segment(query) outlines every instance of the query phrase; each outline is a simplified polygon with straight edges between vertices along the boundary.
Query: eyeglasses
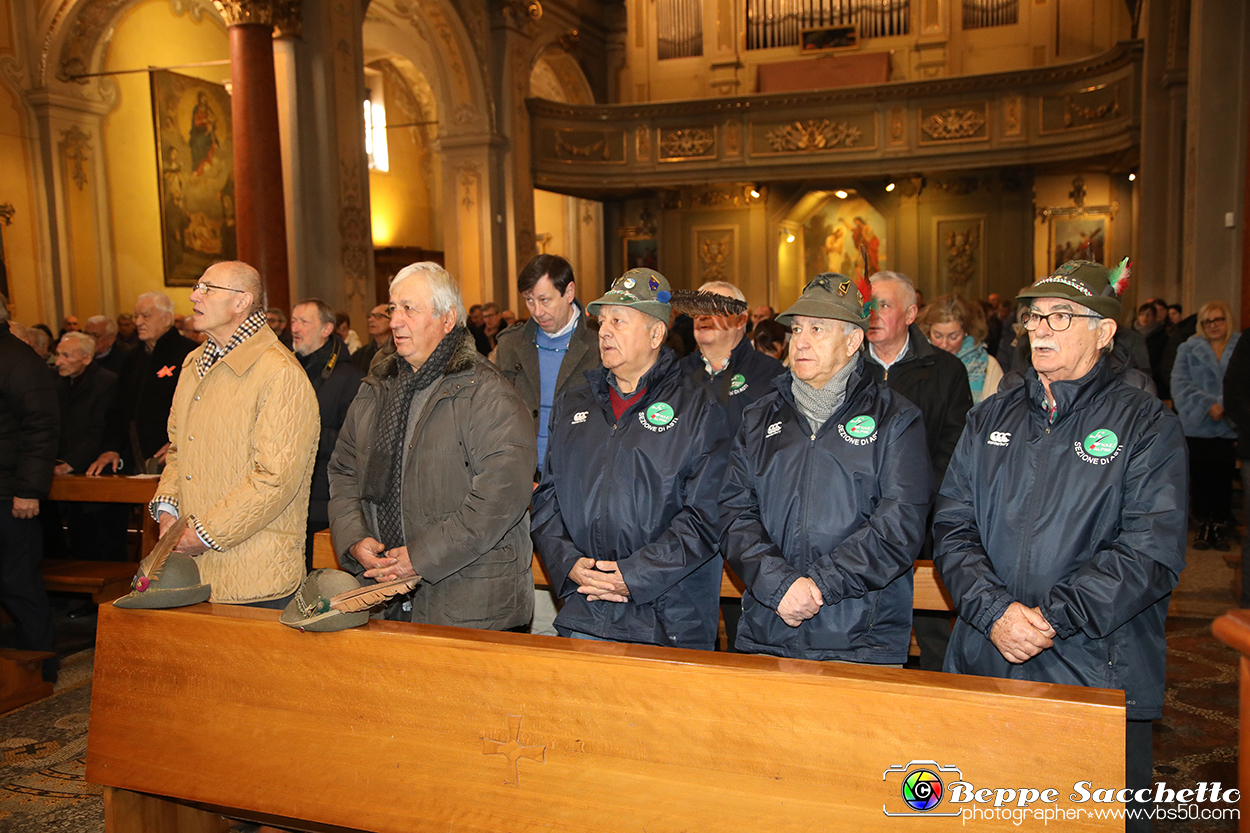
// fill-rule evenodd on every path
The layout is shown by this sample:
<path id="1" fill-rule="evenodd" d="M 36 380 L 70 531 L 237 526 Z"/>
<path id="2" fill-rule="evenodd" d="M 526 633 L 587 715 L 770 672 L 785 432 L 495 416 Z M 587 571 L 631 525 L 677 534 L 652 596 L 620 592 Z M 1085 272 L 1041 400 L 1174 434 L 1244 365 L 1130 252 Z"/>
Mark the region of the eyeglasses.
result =
<path id="1" fill-rule="evenodd" d="M 1202 320 L 1200 323 L 1204 326 L 1209 326 L 1221 323 L 1225 323 L 1227 319 L 1222 316 L 1221 317 Z"/>
<path id="2" fill-rule="evenodd" d="M 393 317 L 397 310 L 403 313 L 404 318 L 412 318 L 420 311 L 419 308 L 406 304 L 397 305 L 392 303 L 387 305 L 385 309 L 385 313 L 387 318 Z"/>
<path id="3" fill-rule="evenodd" d="M 1059 332 L 1068 330 L 1073 318 L 1087 318 L 1098 319 L 1102 317 L 1097 315 L 1063 312 L 1053 312 L 1045 315 L 1030 311 L 1026 316 L 1024 324 L 1026 329 L 1030 331 L 1036 330 L 1042 320 L 1046 320 L 1048 326 L 1052 331 Z"/>
<path id="4" fill-rule="evenodd" d="M 371 312 L 368 317 L 372 319 L 387 319 L 391 316 L 386 312 Z"/>
<path id="5" fill-rule="evenodd" d="M 192 291 L 197 291 L 202 295 L 206 295 L 211 290 L 219 290 L 245 294 L 246 290 L 227 287 L 210 284 L 201 280 L 192 287 Z"/>

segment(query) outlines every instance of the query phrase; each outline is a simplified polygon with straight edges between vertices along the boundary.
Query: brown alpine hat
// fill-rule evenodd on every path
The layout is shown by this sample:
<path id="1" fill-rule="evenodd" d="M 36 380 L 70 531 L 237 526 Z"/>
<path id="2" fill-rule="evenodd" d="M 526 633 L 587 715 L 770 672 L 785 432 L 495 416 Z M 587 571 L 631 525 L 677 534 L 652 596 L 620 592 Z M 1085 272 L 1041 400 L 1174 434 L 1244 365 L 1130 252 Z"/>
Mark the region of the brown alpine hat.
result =
<path id="1" fill-rule="evenodd" d="M 1120 299 L 1129 282 L 1131 267 L 1130 260 L 1126 256 L 1113 270 L 1095 262 L 1082 260 L 1069 261 L 1058 267 L 1052 275 L 1040 279 L 1017 294 L 1017 301 L 1025 301 L 1037 298 L 1062 298 L 1072 300 L 1085 306 L 1104 318 L 1118 319 L 1122 310 Z"/>

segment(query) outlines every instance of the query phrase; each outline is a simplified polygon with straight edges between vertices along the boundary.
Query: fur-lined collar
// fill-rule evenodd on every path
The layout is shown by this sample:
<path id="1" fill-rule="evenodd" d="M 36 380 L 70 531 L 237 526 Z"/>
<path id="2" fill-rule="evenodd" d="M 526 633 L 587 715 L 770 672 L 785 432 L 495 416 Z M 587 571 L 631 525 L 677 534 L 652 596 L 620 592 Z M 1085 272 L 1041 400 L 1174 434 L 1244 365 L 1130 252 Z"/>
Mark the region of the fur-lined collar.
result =
<path id="1" fill-rule="evenodd" d="M 479 355 L 473 335 L 468 331 L 467 327 L 460 326 L 460 342 L 448 362 L 444 375 L 450 375 L 464 372 L 472 369 L 475 359 Z M 394 340 L 390 339 L 385 346 L 378 351 L 378 356 L 374 359 L 367 378 L 379 382 L 397 376 L 399 364 L 403 359 L 397 355 Z"/>

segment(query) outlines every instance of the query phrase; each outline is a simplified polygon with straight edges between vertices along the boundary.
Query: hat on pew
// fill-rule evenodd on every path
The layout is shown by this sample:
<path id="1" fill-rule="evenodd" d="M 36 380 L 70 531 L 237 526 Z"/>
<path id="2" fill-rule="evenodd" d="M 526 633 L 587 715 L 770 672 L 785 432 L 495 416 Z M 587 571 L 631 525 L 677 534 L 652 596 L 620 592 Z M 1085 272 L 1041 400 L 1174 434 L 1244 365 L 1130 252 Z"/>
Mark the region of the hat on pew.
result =
<path id="1" fill-rule="evenodd" d="M 132 589 L 129 594 L 114 601 L 115 606 L 123 608 L 148 609 L 161 609 L 185 606 L 207 601 L 211 594 L 211 585 L 202 583 L 197 564 L 191 556 L 179 553 L 170 553 L 152 576 L 146 575 L 141 571 L 132 581 Z"/>
<path id="2" fill-rule="evenodd" d="M 365 624 L 369 618 L 369 609 L 383 603 L 396 595 L 412 590 L 421 580 L 419 576 L 379 583 L 363 585 L 352 575 L 337 569 L 318 569 L 308 574 L 295 595 L 279 617 L 281 623 L 300 630 L 324 632 L 341 630 Z"/>

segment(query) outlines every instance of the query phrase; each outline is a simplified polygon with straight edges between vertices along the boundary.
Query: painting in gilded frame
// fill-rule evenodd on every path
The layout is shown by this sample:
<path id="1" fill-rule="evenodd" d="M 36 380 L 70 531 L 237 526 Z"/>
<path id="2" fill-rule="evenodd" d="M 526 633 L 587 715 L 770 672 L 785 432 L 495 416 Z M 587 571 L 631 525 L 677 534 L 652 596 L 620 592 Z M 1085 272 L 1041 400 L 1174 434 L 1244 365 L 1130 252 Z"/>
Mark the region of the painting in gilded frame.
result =
<path id="1" fill-rule="evenodd" d="M 1087 214 L 1080 217 L 1051 217 L 1050 225 L 1049 265 L 1052 270 L 1070 260 L 1088 260 L 1107 266 L 1109 216 L 1104 214 Z"/>
<path id="2" fill-rule="evenodd" d="M 192 286 L 211 263 L 237 259 L 233 161 L 233 138 L 230 97 L 223 85 L 168 71 L 152 71 L 150 77 L 156 144 L 165 286 Z"/>

